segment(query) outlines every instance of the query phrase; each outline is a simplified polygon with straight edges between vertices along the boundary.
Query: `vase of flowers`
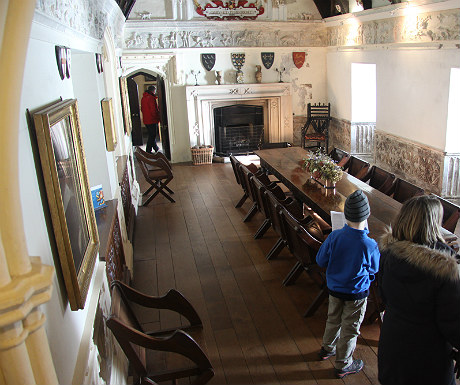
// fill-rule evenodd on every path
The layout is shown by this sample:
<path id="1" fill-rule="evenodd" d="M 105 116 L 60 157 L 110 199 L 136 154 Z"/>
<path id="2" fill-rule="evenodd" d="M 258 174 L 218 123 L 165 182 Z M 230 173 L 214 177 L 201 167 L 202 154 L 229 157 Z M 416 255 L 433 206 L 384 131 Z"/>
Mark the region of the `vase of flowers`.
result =
<path id="1" fill-rule="evenodd" d="M 318 150 L 318 151 L 314 153 L 310 152 L 303 160 L 303 168 L 307 171 L 312 174 L 310 178 L 312 183 L 317 183 L 326 190 L 335 188 L 336 183 L 342 178 L 343 174 L 342 168 L 335 163 L 330 157 Z"/>

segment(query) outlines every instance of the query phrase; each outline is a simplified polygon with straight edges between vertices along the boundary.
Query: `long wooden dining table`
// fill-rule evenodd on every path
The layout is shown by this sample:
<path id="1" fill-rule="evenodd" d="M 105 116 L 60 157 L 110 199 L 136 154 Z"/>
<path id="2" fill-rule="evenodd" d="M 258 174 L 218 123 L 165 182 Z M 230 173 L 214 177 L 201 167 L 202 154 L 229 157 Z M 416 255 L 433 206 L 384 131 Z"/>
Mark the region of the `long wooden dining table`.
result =
<path id="1" fill-rule="evenodd" d="M 345 172 L 341 180 L 337 182 L 335 190 L 327 190 L 311 179 L 311 174 L 302 168 L 303 160 L 308 154 L 307 150 L 299 147 L 280 148 L 259 150 L 254 152 L 260 159 L 261 166 L 287 186 L 297 200 L 306 204 L 327 222 L 331 223 L 331 211 L 343 212 L 346 198 L 356 190 L 361 189 L 368 197 L 371 214 L 368 219 L 369 233 L 370 237 L 377 239 L 384 233 L 386 228 L 392 224 L 401 208 L 402 204 L 364 182 Z M 455 241 L 457 237 L 443 228 L 443 235 L 451 242 Z"/>

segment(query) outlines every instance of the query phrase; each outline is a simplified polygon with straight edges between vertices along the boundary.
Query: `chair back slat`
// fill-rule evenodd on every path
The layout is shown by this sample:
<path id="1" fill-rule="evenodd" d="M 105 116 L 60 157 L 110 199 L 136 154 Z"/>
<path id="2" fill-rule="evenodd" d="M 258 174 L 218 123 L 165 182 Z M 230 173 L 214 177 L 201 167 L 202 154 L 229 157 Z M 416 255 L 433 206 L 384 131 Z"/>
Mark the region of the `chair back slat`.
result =
<path id="1" fill-rule="evenodd" d="M 396 179 L 394 174 L 393 174 L 374 165 L 371 169 L 368 175 L 369 179 L 368 180 L 369 185 L 374 188 L 386 194 L 391 188 Z"/>
<path id="2" fill-rule="evenodd" d="M 460 207 L 449 201 L 434 194 L 430 194 L 439 199 L 443 207 L 443 212 L 442 227 L 452 233 L 455 233 L 458 221 L 460 217 Z"/>
<path id="3" fill-rule="evenodd" d="M 423 189 L 403 179 L 397 178 L 394 184 L 393 193 L 392 197 L 399 202 L 403 203 L 414 196 L 421 195 L 425 194 Z"/>
<path id="4" fill-rule="evenodd" d="M 367 174 L 369 170 L 370 164 L 367 162 L 354 156 L 351 156 L 348 167 L 347 172 L 358 179 L 364 179 Z"/>

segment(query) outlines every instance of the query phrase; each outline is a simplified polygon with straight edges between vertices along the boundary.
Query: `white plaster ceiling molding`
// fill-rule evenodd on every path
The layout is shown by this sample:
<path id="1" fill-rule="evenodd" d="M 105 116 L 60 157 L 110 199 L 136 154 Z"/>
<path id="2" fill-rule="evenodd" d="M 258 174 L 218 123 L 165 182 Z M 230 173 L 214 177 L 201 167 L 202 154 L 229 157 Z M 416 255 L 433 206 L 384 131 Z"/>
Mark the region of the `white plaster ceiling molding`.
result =
<path id="1" fill-rule="evenodd" d="M 70 1 L 42 0 L 38 0 L 36 4 L 36 12 L 58 23 L 79 33 L 102 41 L 106 27 L 110 28 L 114 37 L 116 37 L 115 43 L 117 47 L 121 47 L 121 37 L 123 34 L 123 27 L 125 23 L 125 19 L 118 5 L 112 0 L 74 0 Z M 41 23 L 48 24 L 52 28 L 57 28 L 52 22 L 48 23 L 42 18 Z M 58 29 L 62 32 L 62 27 Z"/>
<path id="2" fill-rule="evenodd" d="M 124 34 L 124 48 L 131 49 L 164 49 L 218 47 L 321 47 L 326 45 L 326 31 L 323 23 L 314 21 L 306 22 L 293 22 L 281 25 L 279 23 L 249 22 L 154 22 L 126 22 Z"/>
<path id="3" fill-rule="evenodd" d="M 348 15 L 337 24 L 337 20 L 332 23 L 326 23 L 328 33 L 327 37 L 329 46 L 339 46 L 337 47 L 389 44 L 428 44 L 443 42 L 455 44 L 460 40 L 460 9 L 450 9 L 446 10 L 420 13 L 423 8 L 419 7 L 401 6 L 405 13 L 401 16 L 396 16 L 398 8 L 393 8 L 388 14 L 392 17 L 375 19 L 371 21 L 364 21 L 359 17 Z"/>

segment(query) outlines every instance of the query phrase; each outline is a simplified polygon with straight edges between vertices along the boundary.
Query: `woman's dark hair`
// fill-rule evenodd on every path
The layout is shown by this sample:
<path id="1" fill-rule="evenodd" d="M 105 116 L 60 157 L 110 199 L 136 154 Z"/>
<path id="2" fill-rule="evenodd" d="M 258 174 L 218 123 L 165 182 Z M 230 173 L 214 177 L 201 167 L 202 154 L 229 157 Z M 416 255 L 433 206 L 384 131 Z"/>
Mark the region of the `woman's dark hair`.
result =
<path id="1" fill-rule="evenodd" d="M 432 246 L 438 241 L 445 242 L 441 233 L 441 222 L 443 215 L 443 208 L 440 201 L 436 197 L 425 195 L 412 197 L 404 203 L 397 217 L 391 232 L 395 238 L 402 241 L 405 240 L 423 245 Z"/>

